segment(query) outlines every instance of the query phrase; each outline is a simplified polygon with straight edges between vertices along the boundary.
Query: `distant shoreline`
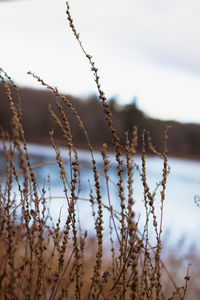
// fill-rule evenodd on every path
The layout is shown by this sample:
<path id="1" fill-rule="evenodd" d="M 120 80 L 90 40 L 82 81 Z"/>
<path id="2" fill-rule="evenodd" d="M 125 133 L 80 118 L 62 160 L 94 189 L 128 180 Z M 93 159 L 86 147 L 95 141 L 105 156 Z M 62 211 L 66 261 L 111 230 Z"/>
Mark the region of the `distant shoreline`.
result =
<path id="1" fill-rule="evenodd" d="M 27 145 L 28 147 L 33 146 L 33 147 L 37 146 L 42 147 L 47 147 L 51 148 L 52 147 L 49 140 L 46 138 L 42 139 L 38 139 L 37 142 L 35 139 L 27 140 Z M 200 156 L 188 155 L 182 156 L 184 155 L 178 155 L 170 153 L 168 156 L 169 160 L 170 158 L 172 159 L 174 158 L 184 160 L 188 160 L 193 161 L 200 162 Z M 85 145 L 81 145 L 83 144 L 77 145 L 76 143 L 76 149 L 80 149 L 79 150 L 84 152 L 89 151 L 88 147 Z M 67 147 L 63 142 L 63 140 L 56 139 L 56 142 L 59 147 L 63 150 L 63 148 Z M 93 150 L 96 154 L 98 153 L 99 154 L 101 150 L 102 146 L 103 145 L 95 145 L 93 146 Z M 110 155 L 114 154 L 114 151 L 112 151 L 111 147 L 108 146 L 108 155 Z M 147 156 L 150 157 L 154 157 L 156 156 L 149 153 L 147 153 Z M 140 156 L 141 153 L 138 151 L 136 155 L 137 157 Z M 3 149 L 1 143 L 0 146 L 0 151 L 4 150 Z M 55 153 L 53 149 L 52 150 L 52 155 Z"/>

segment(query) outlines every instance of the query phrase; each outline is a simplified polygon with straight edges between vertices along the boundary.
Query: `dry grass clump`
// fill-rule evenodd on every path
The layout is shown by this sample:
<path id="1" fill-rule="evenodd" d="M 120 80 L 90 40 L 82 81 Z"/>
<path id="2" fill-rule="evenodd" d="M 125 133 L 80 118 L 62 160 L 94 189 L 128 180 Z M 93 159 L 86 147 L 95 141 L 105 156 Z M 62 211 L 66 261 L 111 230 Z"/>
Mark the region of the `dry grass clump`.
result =
<path id="1" fill-rule="evenodd" d="M 104 167 L 104 173 L 108 202 L 108 207 L 102 197 L 99 172 L 88 133 L 74 107 L 66 97 L 61 95 L 57 89 L 50 86 L 35 74 L 28 72 L 57 96 L 56 107 L 49 107 L 49 113 L 61 132 L 66 145 L 66 155 L 70 170 L 70 175 L 66 174 L 65 164 L 54 136 L 54 131 L 50 131 L 50 140 L 55 152 L 66 201 L 67 217 L 62 228 L 60 216 L 54 226 L 48 207 L 47 185 L 43 187 L 42 191 L 39 190 L 34 168 L 31 164 L 22 123 L 21 105 L 19 89 L 4 70 L 0 69 L 0 77 L 6 93 L 12 115 L 11 122 L 11 133 L 1 132 L 1 142 L 5 156 L 6 172 L 5 178 L 0 181 L 0 282 L 0 299 L 134 299 L 184 299 L 189 275 L 183 281 L 183 287 L 178 287 L 161 259 L 161 243 L 163 212 L 168 171 L 168 165 L 166 141 L 168 128 L 164 133 L 164 142 L 163 153 L 158 153 L 153 146 L 148 132 L 144 131 L 142 138 L 142 169 L 136 164 L 134 158 L 137 151 L 138 135 L 135 126 L 131 135 L 126 133 L 126 145 L 121 144 L 112 120 L 109 105 L 100 84 L 98 71 L 92 58 L 84 49 L 79 35 L 75 28 L 67 2 L 67 17 L 71 28 L 90 64 L 92 69 L 105 116 L 105 120 L 111 132 L 116 162 L 117 187 L 121 210 L 118 212 L 114 211 L 110 191 L 110 182 L 109 171 L 111 163 L 108 158 L 107 147 L 104 143 L 101 150 Z M 87 214 L 92 214 L 94 218 L 96 237 L 89 237 L 77 215 L 76 203 L 79 199 L 80 189 L 80 163 L 68 120 L 63 106 L 68 107 L 77 122 L 87 141 L 92 164 L 94 186 L 91 186 L 88 198 L 91 204 L 91 211 Z M 163 161 L 162 178 L 155 191 L 151 191 L 149 187 L 146 172 L 146 151 L 147 145 L 153 154 L 160 157 Z M 135 201 L 133 195 L 135 170 L 140 173 L 143 186 L 143 193 L 146 218 L 146 222 L 142 233 L 138 229 L 138 221 L 134 207 Z M 110 223 L 109 227 L 111 247 L 104 245 L 104 215 L 105 209 L 109 211 L 110 217 Z M 159 190 L 160 196 L 160 211 L 155 210 L 155 197 Z M 149 229 L 153 225 L 155 241 L 150 244 Z M 170 284 L 166 294 L 166 276 Z"/>

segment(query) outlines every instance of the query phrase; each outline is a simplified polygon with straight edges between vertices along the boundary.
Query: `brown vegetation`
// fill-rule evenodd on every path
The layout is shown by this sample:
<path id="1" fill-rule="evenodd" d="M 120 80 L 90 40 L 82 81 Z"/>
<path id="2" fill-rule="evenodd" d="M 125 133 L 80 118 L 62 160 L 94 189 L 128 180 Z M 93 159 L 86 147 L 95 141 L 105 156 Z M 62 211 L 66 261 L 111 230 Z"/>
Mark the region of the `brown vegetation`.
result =
<path id="1" fill-rule="evenodd" d="M 60 227 L 61 220 L 59 216 L 56 225 L 50 225 L 51 217 L 48 212 L 47 185 L 39 192 L 33 166 L 31 165 L 22 120 L 21 99 L 19 90 L 12 80 L 4 70 L 0 69 L 1 86 L 9 108 L 9 132 L 1 130 L 1 142 L 4 152 L 6 167 L 6 177 L 0 181 L 0 258 L 1 265 L 0 274 L 0 299 L 123 299 L 156 299 L 185 299 L 189 275 L 184 276 L 180 287 L 175 283 L 176 273 L 173 277 L 161 259 L 161 243 L 163 214 L 168 171 L 167 145 L 168 127 L 165 128 L 162 146 L 162 151 L 156 150 L 147 131 L 142 129 L 142 136 L 138 135 L 137 127 L 133 127 L 130 134 L 124 132 L 124 143 L 120 138 L 112 118 L 110 107 L 102 90 L 97 68 L 91 57 L 85 50 L 74 25 L 67 2 L 67 17 L 71 28 L 77 40 L 90 63 L 97 87 L 101 104 L 97 104 L 98 109 L 103 108 L 103 114 L 109 134 L 103 135 L 104 143 L 101 150 L 109 205 L 105 207 L 102 197 L 98 170 L 93 151 L 93 141 L 87 131 L 96 123 L 89 116 L 88 127 L 82 120 L 78 111 L 72 103 L 71 99 L 60 94 L 57 89 L 50 86 L 37 76 L 29 72 L 32 76 L 49 89 L 55 97 L 53 104 L 48 107 L 50 117 L 57 129 L 56 133 L 50 130 L 50 140 L 55 152 L 66 201 L 67 216 L 65 222 L 64 229 Z M 75 204 L 79 199 L 80 164 L 76 148 L 76 131 L 80 132 L 86 143 L 91 156 L 94 183 L 88 196 L 92 208 L 90 213 L 95 217 L 95 237 L 87 237 L 87 232 L 82 233 L 84 226 L 79 223 Z M 147 183 L 146 166 L 147 147 L 152 154 L 157 156 L 163 161 L 162 178 L 157 191 L 160 196 L 160 212 L 156 213 L 154 200 L 156 191 L 151 191 Z M 146 216 L 146 222 L 143 232 L 138 231 L 138 221 L 135 216 L 133 192 L 134 186 L 134 169 L 140 173 L 144 189 L 143 193 Z M 109 173 L 110 163 L 108 159 L 106 140 L 110 143 L 110 136 L 115 154 L 118 194 L 121 209 L 118 213 L 113 209 L 112 202 L 109 195 L 110 183 Z M 70 169 L 70 176 L 66 176 L 65 162 L 61 156 L 58 146 L 54 137 L 59 131 L 65 145 Z M 107 244 L 104 249 L 104 208 L 110 212 L 110 238 L 111 246 L 109 251 Z M 137 165 L 134 160 L 139 142 L 141 146 L 142 169 Z M 155 238 L 155 242 L 151 245 L 149 238 L 149 225 L 153 226 Z M 47 110 L 42 107 L 37 112 L 37 118 L 41 119 L 47 114 Z M 33 109 L 27 120 L 32 131 Z M 35 131 L 46 130 L 45 121 L 43 125 L 39 124 Z M 103 118 L 99 110 L 94 119 L 102 122 Z M 72 135 L 71 124 L 76 124 L 77 128 Z M 128 173 L 128 181 L 124 180 L 124 172 Z M 14 160 L 14 155 L 18 155 L 18 164 Z M 13 190 L 15 184 L 18 188 L 18 192 Z M 31 105 L 35 106 L 34 100 Z M 127 196 L 124 189 L 128 191 Z"/>

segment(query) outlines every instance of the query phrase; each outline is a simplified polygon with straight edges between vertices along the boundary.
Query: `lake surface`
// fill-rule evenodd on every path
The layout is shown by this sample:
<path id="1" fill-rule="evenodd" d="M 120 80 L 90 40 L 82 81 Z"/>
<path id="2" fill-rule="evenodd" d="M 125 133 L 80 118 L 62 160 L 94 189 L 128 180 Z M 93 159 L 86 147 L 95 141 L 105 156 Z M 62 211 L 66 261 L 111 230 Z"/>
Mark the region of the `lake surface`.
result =
<path id="1" fill-rule="evenodd" d="M 195 195 L 200 195 L 200 162 L 193 161 L 174 158 L 169 158 L 170 172 L 168 176 L 166 195 L 164 206 L 163 238 L 167 238 L 170 243 L 178 242 L 180 239 L 185 238 L 185 244 L 190 245 L 194 244 L 200 249 L 199 235 L 200 221 L 200 209 L 194 202 Z M 38 186 L 41 192 L 43 186 L 46 186 L 47 196 L 51 193 L 50 208 L 51 215 L 55 224 L 61 210 L 62 225 L 67 214 L 67 208 L 66 199 L 64 199 L 63 185 L 59 177 L 59 169 L 57 165 L 51 164 L 39 168 L 35 168 L 34 171 L 38 180 Z M 90 188 L 95 196 L 95 191 L 92 171 L 89 167 L 91 163 L 90 153 L 81 149 L 78 153 L 82 166 L 80 167 L 81 181 L 79 199 L 77 205 L 77 213 L 83 228 L 92 231 L 94 228 L 94 221 L 91 212 L 91 204 L 85 199 L 89 199 Z M 136 217 L 139 221 L 139 227 L 142 231 L 145 219 L 143 188 L 140 174 L 135 169 L 134 174 L 134 184 L 133 182 Z M 50 147 L 30 144 L 28 148 L 31 155 L 31 164 L 34 165 L 41 163 L 55 162 L 55 151 Z M 147 157 L 147 181 L 152 192 L 156 188 L 156 184 L 162 179 L 162 160 L 156 157 Z M 109 172 L 110 181 L 109 186 L 110 198 L 114 209 L 120 212 L 120 204 L 118 198 L 117 184 L 118 180 L 115 169 L 116 163 L 113 155 L 111 153 L 108 158 L 111 162 L 111 168 Z M 100 175 L 102 200 L 108 206 L 108 199 L 104 176 Z M 0 180 L 5 176 L 5 165 L 2 151 L 0 148 Z M 97 162 L 97 168 L 101 173 L 103 170 L 102 159 L 100 153 L 95 152 L 95 158 Z M 158 215 L 160 210 L 160 193 L 158 190 L 155 204 Z M 64 160 L 68 160 L 68 152 L 61 148 L 61 153 Z M 105 209 L 105 220 L 104 227 L 108 229 L 108 213 Z M 140 167 L 141 163 L 140 157 L 136 157 L 135 161 Z M 66 173 L 70 178 L 70 170 L 68 165 L 66 165 Z M 50 178 L 51 186 L 51 191 L 48 190 L 48 177 Z M 124 169 L 124 177 L 126 180 L 126 169 Z"/>

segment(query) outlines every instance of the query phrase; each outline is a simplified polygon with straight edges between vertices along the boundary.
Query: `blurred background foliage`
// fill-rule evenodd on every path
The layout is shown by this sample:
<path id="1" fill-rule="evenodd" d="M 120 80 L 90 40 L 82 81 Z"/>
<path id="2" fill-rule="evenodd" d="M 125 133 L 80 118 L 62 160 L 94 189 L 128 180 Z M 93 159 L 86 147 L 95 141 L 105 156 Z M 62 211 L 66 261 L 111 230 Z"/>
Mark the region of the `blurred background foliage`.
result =
<path id="1" fill-rule="evenodd" d="M 137 125 L 140 134 L 142 134 L 144 128 L 149 131 L 154 145 L 158 151 L 162 151 L 163 144 L 161 137 L 166 124 L 171 126 L 168 139 L 168 150 L 170 156 L 193 158 L 200 159 L 200 125 L 196 124 L 186 124 L 173 121 L 162 121 L 158 119 L 153 119 L 143 113 L 137 106 L 137 100 L 135 96 L 131 103 L 123 106 L 119 105 L 114 97 L 109 100 L 112 113 L 112 117 L 122 143 L 125 144 L 125 136 L 124 132 L 128 131 L 131 134 L 133 126 Z M 48 134 L 49 130 L 54 129 L 58 140 L 61 139 L 61 135 L 57 127 L 46 112 L 48 111 L 48 105 L 51 104 L 56 111 L 56 97 L 49 91 L 26 88 L 20 88 L 20 92 L 22 104 L 23 120 L 23 124 L 25 129 L 27 142 L 42 143 L 48 144 L 50 141 Z M 94 148 L 99 148 L 103 143 L 107 143 L 110 148 L 112 143 L 110 133 L 104 122 L 104 116 L 101 105 L 96 95 L 90 95 L 87 99 L 83 99 L 67 95 L 77 111 L 85 125 Z M 9 131 L 10 127 L 10 118 L 7 98 L 3 88 L 0 84 L 0 126 Z M 83 148 L 88 147 L 84 136 L 79 129 L 77 122 L 69 110 L 65 108 L 70 124 L 76 146 Z M 163 102 L 163 110 L 165 106 Z"/>

